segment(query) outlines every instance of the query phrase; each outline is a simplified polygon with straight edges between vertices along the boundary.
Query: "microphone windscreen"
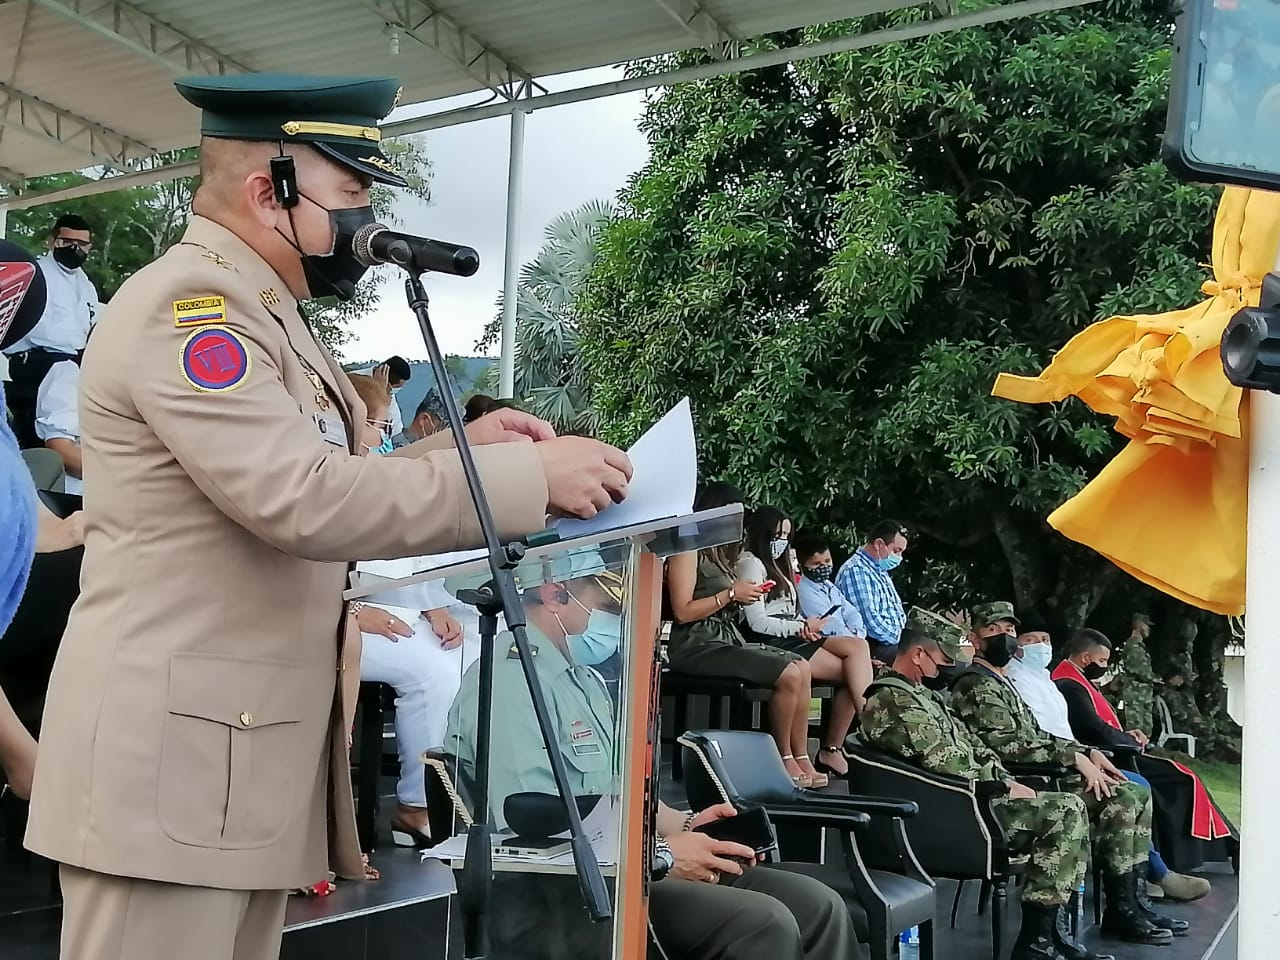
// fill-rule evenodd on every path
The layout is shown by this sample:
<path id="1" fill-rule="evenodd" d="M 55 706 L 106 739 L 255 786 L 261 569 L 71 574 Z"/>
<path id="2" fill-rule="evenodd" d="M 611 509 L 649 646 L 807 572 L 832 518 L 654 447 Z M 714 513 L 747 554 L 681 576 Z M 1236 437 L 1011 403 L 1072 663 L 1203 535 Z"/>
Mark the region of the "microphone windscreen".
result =
<path id="1" fill-rule="evenodd" d="M 47 292 L 45 279 L 34 259 L 25 249 L 9 241 L 0 240 L 0 350 L 4 350 L 26 336 L 42 316 L 46 306 Z"/>

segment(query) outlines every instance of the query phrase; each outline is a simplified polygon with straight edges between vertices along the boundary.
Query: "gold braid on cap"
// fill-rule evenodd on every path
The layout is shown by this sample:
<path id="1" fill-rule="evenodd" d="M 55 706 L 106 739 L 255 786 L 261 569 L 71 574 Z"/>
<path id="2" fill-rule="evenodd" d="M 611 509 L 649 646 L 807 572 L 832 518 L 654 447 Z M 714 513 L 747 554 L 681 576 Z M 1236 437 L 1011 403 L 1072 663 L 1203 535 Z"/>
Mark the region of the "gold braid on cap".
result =
<path id="1" fill-rule="evenodd" d="M 289 136 L 305 135 L 336 136 L 380 142 L 382 134 L 380 128 L 341 123 L 312 121 L 287 121 L 281 125 L 282 131 Z"/>

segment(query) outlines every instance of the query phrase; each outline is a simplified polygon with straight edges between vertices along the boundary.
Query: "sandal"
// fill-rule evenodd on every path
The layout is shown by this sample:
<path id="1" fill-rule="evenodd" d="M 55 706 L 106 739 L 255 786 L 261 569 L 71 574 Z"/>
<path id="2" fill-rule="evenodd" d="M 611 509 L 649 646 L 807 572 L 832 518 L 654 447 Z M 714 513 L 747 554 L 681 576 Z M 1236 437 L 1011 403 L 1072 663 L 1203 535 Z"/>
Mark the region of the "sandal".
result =
<path id="1" fill-rule="evenodd" d="M 798 775 L 790 775 L 794 786 L 804 789 L 810 788 L 814 785 L 812 778 L 802 773 Z M 793 755 L 783 755 L 782 758 L 784 765 L 787 761 L 796 762 L 796 757 Z"/>
<path id="2" fill-rule="evenodd" d="M 829 778 L 842 779 L 847 779 L 849 775 L 849 769 L 842 772 L 837 770 L 822 760 L 820 756 L 824 753 L 837 754 L 842 754 L 841 748 L 837 747 L 821 747 L 818 756 L 813 762 L 816 769 L 821 772 L 828 775 Z"/>
<path id="3" fill-rule="evenodd" d="M 374 881 L 379 880 L 381 876 L 379 871 L 370 864 L 369 858 L 369 854 L 362 854 L 362 861 L 364 872 L 364 879 L 367 881 Z"/>

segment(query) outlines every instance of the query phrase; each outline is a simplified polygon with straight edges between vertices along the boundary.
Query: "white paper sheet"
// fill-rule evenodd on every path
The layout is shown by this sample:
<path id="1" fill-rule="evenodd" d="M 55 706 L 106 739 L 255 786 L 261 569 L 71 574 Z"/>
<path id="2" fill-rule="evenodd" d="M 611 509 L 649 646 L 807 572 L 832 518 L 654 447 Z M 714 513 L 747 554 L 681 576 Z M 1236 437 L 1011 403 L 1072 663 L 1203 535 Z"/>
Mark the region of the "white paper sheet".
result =
<path id="1" fill-rule="evenodd" d="M 634 471 L 626 501 L 608 507 L 590 520 L 562 519 L 555 526 L 564 538 L 569 538 L 687 514 L 692 511 L 697 481 L 697 451 L 689 398 L 684 398 L 641 437 L 628 451 Z"/>
<path id="2" fill-rule="evenodd" d="M 562 519 L 554 527 L 565 539 L 687 514 L 692 511 L 697 481 L 697 458 L 696 443 L 689 399 L 684 398 L 641 437 L 627 452 L 634 469 L 627 499 L 621 503 L 612 505 L 590 520 Z M 417 573 L 486 556 L 484 549 L 415 557 L 410 562 Z"/>
<path id="3" fill-rule="evenodd" d="M 583 821 L 584 831 L 600 865 L 607 866 L 616 864 L 620 824 L 620 807 L 617 797 L 604 796 Z M 465 856 L 467 838 L 466 834 L 457 834 L 422 852 L 421 860 L 436 859 L 446 861 L 461 861 Z M 558 866 L 573 865 L 573 851 L 567 851 L 552 857 L 520 857 L 493 853 L 494 862 L 525 863 Z M 496 847 L 507 835 L 495 835 L 494 841 Z M 568 838 L 568 831 L 556 836 Z"/>

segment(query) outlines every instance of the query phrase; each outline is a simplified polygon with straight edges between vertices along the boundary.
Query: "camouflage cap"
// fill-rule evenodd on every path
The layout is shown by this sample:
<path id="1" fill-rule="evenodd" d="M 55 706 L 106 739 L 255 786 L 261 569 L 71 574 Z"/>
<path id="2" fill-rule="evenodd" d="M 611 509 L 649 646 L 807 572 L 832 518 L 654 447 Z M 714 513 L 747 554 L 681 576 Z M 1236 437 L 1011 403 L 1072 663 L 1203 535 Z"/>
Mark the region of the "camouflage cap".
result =
<path id="1" fill-rule="evenodd" d="M 989 625 L 1002 620 L 1011 622 L 1016 627 L 1020 625 L 1020 621 L 1015 615 L 1013 603 L 1006 601 L 995 601 L 976 605 L 972 610 L 971 626 L 975 629 Z"/>
<path id="2" fill-rule="evenodd" d="M 933 639 L 938 645 L 941 652 L 954 662 L 960 655 L 962 642 L 966 633 L 962 628 L 936 613 L 917 607 L 912 607 L 908 615 L 907 628 L 921 633 Z"/>

